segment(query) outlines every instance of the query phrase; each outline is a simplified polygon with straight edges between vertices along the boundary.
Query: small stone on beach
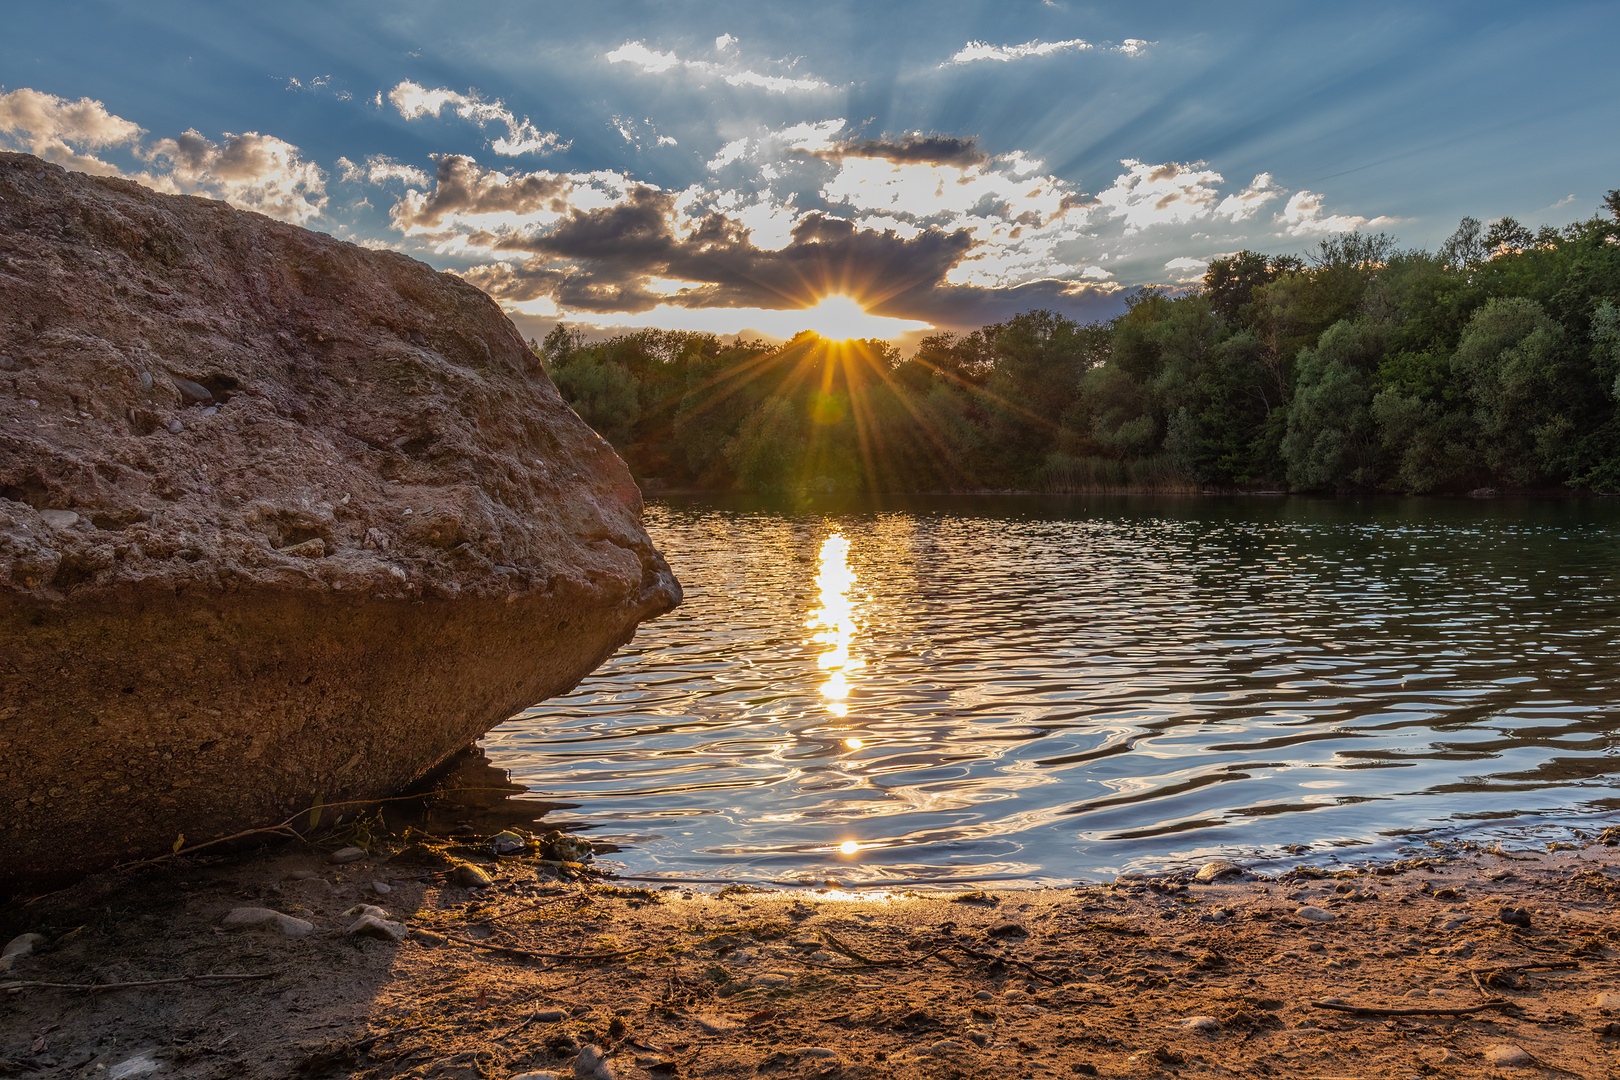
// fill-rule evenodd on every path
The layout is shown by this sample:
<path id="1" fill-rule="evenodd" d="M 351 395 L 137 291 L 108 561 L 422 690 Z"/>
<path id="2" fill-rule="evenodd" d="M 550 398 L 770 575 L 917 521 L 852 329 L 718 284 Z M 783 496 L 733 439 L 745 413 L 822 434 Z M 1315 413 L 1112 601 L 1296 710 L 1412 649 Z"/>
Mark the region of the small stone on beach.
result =
<path id="1" fill-rule="evenodd" d="M 1489 1064 L 1499 1066 L 1520 1066 L 1530 1064 L 1533 1057 L 1521 1047 L 1511 1044 L 1503 1044 L 1489 1048 L 1485 1053 L 1485 1059 Z"/>
<path id="2" fill-rule="evenodd" d="M 344 932 L 351 937 L 368 937 L 393 941 L 403 941 L 408 932 L 404 926 L 373 914 L 363 915 Z M 380 909 L 370 908 L 369 911 L 376 911 Z"/>
<path id="3" fill-rule="evenodd" d="M 492 883 L 492 879 L 482 870 L 470 864 L 460 864 L 451 872 L 449 879 L 454 884 L 468 889 L 489 887 Z"/>
<path id="4" fill-rule="evenodd" d="M 1295 910 L 1294 915 L 1298 918 L 1315 922 L 1323 922 L 1332 921 L 1337 917 L 1332 913 L 1314 906 L 1306 906 Z"/>
<path id="5" fill-rule="evenodd" d="M 366 851 L 362 848 L 350 846 L 339 849 L 331 853 L 328 857 L 328 861 L 334 864 L 343 864 L 358 861 L 366 856 Z"/>
<path id="6" fill-rule="evenodd" d="M 1244 873 L 1242 868 L 1233 863 L 1225 861 L 1214 861 L 1205 864 L 1194 874 L 1194 880 L 1201 883 L 1213 882 L 1225 877 L 1239 876 Z"/>
<path id="7" fill-rule="evenodd" d="M 1209 1016 L 1194 1016 L 1183 1021 L 1180 1026 L 1185 1030 L 1205 1034 L 1212 1034 L 1218 1032 L 1222 1026 L 1216 1018 Z"/>
<path id="8" fill-rule="evenodd" d="M 226 928 L 243 929 L 272 925 L 279 929 L 283 935 L 289 938 L 302 938 L 308 936 L 315 927 L 307 921 L 266 908 L 254 907 L 241 907 L 231 910 L 221 922 Z"/>

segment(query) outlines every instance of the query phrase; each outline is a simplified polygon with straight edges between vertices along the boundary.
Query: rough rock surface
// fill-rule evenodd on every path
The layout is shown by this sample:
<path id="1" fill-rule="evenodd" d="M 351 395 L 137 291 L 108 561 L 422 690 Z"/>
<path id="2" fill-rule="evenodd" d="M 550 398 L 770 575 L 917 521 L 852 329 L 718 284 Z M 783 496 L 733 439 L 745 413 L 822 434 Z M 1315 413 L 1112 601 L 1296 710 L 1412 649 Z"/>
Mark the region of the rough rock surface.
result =
<path id="1" fill-rule="evenodd" d="M 43 882 L 241 830 L 278 823 L 306 807 L 392 793 L 516 711 L 571 687 L 632 635 L 636 624 L 679 603 L 679 587 L 640 525 L 641 497 L 623 463 L 562 401 L 510 322 L 473 286 L 397 253 L 371 251 L 204 199 L 160 195 L 123 180 L 73 174 L 25 155 L 0 154 L 0 883 Z"/>

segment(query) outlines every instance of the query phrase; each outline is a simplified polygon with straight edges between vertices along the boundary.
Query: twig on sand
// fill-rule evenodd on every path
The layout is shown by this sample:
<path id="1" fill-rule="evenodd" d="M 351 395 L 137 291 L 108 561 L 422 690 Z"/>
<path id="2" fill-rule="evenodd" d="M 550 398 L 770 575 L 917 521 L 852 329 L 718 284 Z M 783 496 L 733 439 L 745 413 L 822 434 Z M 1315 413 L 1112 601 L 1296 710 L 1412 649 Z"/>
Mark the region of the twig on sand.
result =
<path id="1" fill-rule="evenodd" d="M 643 948 L 628 949 L 609 952 L 587 953 L 542 953 L 515 947 L 488 943 L 446 934 L 447 940 L 473 947 L 535 960 L 571 962 L 593 962 L 624 958 L 647 950 Z"/>
<path id="2" fill-rule="evenodd" d="M 589 894 L 582 892 L 573 892 L 562 895 L 548 898 L 528 906 L 489 916 L 480 921 L 490 923 L 540 909 L 551 905 L 568 901 L 574 901 L 583 905 L 592 902 Z"/>
<path id="3" fill-rule="evenodd" d="M 1465 1015 L 1484 1010 L 1516 1007 L 1513 1002 L 1498 998 L 1465 1007 L 1445 1008 L 1391 1008 L 1353 1005 L 1341 1002 L 1319 1001 L 1309 1001 L 1311 1007 L 1365 1016 L 1450 1016 Z"/>
<path id="4" fill-rule="evenodd" d="M 0 992 L 13 992 L 28 988 L 53 988 L 97 992 L 176 984 L 257 980 L 271 978 L 274 973 L 222 973 L 218 974 L 203 974 L 164 979 L 108 983 L 63 983 L 44 981 L 19 981 L 0 983 Z"/>

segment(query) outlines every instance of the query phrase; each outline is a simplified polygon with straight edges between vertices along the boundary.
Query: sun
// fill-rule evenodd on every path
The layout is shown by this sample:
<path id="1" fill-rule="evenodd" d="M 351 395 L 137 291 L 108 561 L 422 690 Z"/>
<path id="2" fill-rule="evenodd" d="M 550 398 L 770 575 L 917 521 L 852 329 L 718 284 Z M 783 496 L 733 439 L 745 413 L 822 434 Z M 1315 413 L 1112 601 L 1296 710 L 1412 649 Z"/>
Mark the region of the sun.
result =
<path id="1" fill-rule="evenodd" d="M 821 298 L 817 305 L 793 313 L 801 329 L 808 329 L 825 338 L 836 340 L 863 338 L 891 338 L 908 331 L 926 328 L 929 324 L 919 321 L 871 315 L 852 297 L 842 294 L 830 294 Z"/>

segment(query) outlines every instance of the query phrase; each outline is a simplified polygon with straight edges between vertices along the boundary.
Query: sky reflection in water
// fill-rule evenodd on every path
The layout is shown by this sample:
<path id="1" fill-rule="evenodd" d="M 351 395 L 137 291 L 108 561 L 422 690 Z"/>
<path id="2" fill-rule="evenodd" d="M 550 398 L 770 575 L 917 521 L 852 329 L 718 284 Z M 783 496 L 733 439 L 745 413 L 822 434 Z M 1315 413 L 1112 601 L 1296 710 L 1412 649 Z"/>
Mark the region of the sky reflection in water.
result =
<path id="1" fill-rule="evenodd" d="M 620 845 L 627 873 L 679 880 L 879 883 L 923 880 L 1061 882 L 1218 856 L 1301 858 L 1301 851 L 1361 854 L 1402 830 L 1446 830 L 1620 808 L 1611 788 L 1620 750 L 1620 504 L 1493 503 L 1021 498 L 902 501 L 787 511 L 760 504 L 693 502 L 650 505 L 648 526 L 685 586 L 688 599 L 567 696 L 533 708 L 489 735 L 484 749 L 536 796 L 578 804 L 567 816 Z"/>

